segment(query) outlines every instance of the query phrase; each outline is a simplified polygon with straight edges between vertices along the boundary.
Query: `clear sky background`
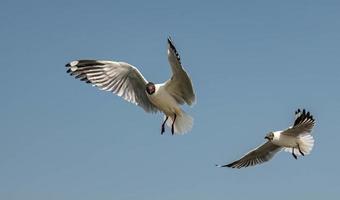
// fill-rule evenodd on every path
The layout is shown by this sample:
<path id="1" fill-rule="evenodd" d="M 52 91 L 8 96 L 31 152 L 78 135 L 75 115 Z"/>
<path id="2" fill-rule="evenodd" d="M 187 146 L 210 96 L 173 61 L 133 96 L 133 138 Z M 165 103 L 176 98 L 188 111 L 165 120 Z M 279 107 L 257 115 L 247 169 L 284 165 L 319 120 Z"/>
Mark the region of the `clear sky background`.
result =
<path id="1" fill-rule="evenodd" d="M 196 1 L 127 1 L 23 1 L 1 0 L 0 5 L 0 59 L 1 67 L 0 92 L 0 199 L 19 200 L 73 200 L 78 199 L 161 200 L 250 199 L 335 199 L 340 196 L 339 186 L 340 94 L 340 2 L 336 1 L 234 1 L 200 3 Z M 126 61 L 138 67 L 147 79 L 158 83 L 168 79 L 171 73 L 166 54 L 166 38 L 171 35 L 181 56 L 183 64 L 192 78 L 198 101 L 194 107 L 183 108 L 195 118 L 193 130 L 184 136 L 171 136 L 169 128 L 164 135 L 160 135 L 161 114 L 152 115 L 112 94 L 104 92 L 83 83 L 66 74 L 65 63 L 77 59 L 102 59 Z M 281 130 L 292 124 L 294 111 L 298 108 L 306 108 L 313 113 L 317 121 L 313 134 L 316 141 L 312 154 L 295 161 L 289 153 L 281 152 L 270 162 L 254 167 L 239 170 L 226 168 L 215 168 L 215 164 L 229 163 L 263 142 L 264 135 L 271 130 Z"/>

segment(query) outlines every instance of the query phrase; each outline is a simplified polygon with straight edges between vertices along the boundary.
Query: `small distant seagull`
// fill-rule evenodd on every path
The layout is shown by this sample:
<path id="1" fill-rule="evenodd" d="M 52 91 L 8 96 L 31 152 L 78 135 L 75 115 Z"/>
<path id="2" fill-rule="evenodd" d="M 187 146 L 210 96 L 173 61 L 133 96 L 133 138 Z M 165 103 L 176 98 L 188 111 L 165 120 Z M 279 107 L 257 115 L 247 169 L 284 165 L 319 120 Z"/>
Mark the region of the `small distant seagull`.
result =
<path id="1" fill-rule="evenodd" d="M 182 134 L 191 130 L 193 125 L 193 119 L 180 108 L 180 105 L 185 104 L 192 105 L 195 101 L 195 95 L 190 77 L 187 74 L 181 64 L 180 57 L 170 37 L 168 39 L 168 60 L 171 66 L 172 72 L 172 76 L 170 80 L 160 84 L 155 84 L 146 80 L 136 67 L 124 62 L 95 60 L 75 60 L 65 65 L 68 68 L 67 73 L 100 89 L 115 93 L 125 99 L 125 100 L 141 107 L 147 112 L 155 113 L 159 111 L 163 112 L 165 115 L 161 128 L 161 134 L 165 133 L 165 123 L 171 128 L 172 134 Z"/>
<path id="2" fill-rule="evenodd" d="M 315 121 L 312 115 L 308 111 L 307 114 L 304 108 L 302 112 L 299 108 L 295 113 L 296 118 L 293 126 L 285 130 L 281 131 L 276 131 L 268 133 L 265 137 L 268 141 L 255 149 L 249 152 L 240 159 L 236 161 L 226 165 L 216 165 L 219 167 L 224 167 L 239 168 L 251 166 L 263 163 L 269 161 L 275 154 L 283 149 L 291 153 L 296 160 L 298 155 L 302 156 L 306 155 L 310 153 L 312 149 L 314 144 L 314 140 L 311 134 L 312 128 L 314 127 Z"/>

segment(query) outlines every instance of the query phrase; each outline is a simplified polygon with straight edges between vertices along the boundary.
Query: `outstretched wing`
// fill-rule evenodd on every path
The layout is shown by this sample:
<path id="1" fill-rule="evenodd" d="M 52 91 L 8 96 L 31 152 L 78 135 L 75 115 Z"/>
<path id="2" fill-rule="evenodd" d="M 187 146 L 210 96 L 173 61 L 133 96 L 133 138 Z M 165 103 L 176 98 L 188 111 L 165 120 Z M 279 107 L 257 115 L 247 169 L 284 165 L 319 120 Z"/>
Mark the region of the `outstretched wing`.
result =
<path id="1" fill-rule="evenodd" d="M 312 130 L 315 124 L 315 120 L 311 114 L 304 109 L 301 111 L 299 108 L 295 113 L 296 118 L 293 126 L 289 128 L 282 132 L 282 134 L 287 135 L 294 136 L 296 137 L 311 133 Z"/>
<path id="2" fill-rule="evenodd" d="M 67 69 L 68 67 L 67 74 L 68 73 L 76 78 L 86 82 L 103 90 L 109 91 L 114 93 L 128 101 L 132 103 L 140 106 L 147 112 L 158 112 L 157 108 L 149 101 L 145 92 L 145 86 L 147 83 L 147 81 L 139 71 L 138 69 L 131 65 L 127 63 L 123 62 L 105 61 L 95 60 L 77 60 L 66 64 Z"/>
<path id="3" fill-rule="evenodd" d="M 184 69 L 183 68 L 181 64 L 180 57 L 170 37 L 168 39 L 168 60 L 171 66 L 172 71 L 172 75 L 171 79 L 167 81 L 165 86 L 167 91 L 174 97 L 179 104 L 182 104 L 187 103 L 188 105 L 192 105 L 195 101 L 195 96 L 191 80 Z"/>
<path id="4" fill-rule="evenodd" d="M 281 147 L 274 144 L 269 141 L 249 152 L 240 159 L 231 163 L 226 165 L 218 166 L 219 167 L 224 167 L 239 168 L 257 165 L 258 164 L 269 161 L 274 155 L 282 149 Z"/>

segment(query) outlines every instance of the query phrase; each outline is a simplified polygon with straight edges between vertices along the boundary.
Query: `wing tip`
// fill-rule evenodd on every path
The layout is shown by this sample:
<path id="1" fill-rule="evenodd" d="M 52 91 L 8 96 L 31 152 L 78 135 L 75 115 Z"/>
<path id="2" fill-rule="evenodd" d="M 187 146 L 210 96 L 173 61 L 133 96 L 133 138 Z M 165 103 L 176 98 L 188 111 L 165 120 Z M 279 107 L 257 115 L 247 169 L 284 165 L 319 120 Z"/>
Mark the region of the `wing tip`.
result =
<path id="1" fill-rule="evenodd" d="M 75 60 L 70 62 L 66 64 L 65 65 L 65 66 L 67 69 L 66 73 L 70 74 L 72 76 L 76 75 L 73 73 L 78 70 L 78 66 L 77 66 L 79 63 L 79 61 Z"/>
<path id="2" fill-rule="evenodd" d="M 173 41 L 171 35 L 168 35 L 167 40 L 169 44 L 173 44 Z"/>
<path id="3" fill-rule="evenodd" d="M 177 50 L 175 46 L 171 37 L 169 36 L 168 35 L 168 39 L 167 39 L 169 47 L 168 52 L 169 53 L 170 51 L 174 54 L 177 59 L 179 63 L 181 63 L 181 59 Z"/>
<path id="4" fill-rule="evenodd" d="M 232 167 L 233 169 L 232 165 L 233 163 L 230 164 L 222 165 L 215 164 L 215 167 L 222 168 L 228 167 L 231 168 Z"/>
<path id="5" fill-rule="evenodd" d="M 72 67 L 77 66 L 80 61 L 76 60 L 72 61 L 66 64 L 65 67 Z"/>
<path id="6" fill-rule="evenodd" d="M 174 49 L 176 52 L 176 48 L 175 47 L 172 39 L 171 36 L 168 36 L 167 41 L 171 49 Z"/>
<path id="7" fill-rule="evenodd" d="M 295 112 L 296 118 L 294 122 L 294 126 L 299 124 L 303 122 L 307 119 L 308 121 L 308 119 L 312 121 L 314 124 L 315 122 L 315 120 L 313 116 L 310 112 L 303 108 L 303 109 L 298 108 Z"/>

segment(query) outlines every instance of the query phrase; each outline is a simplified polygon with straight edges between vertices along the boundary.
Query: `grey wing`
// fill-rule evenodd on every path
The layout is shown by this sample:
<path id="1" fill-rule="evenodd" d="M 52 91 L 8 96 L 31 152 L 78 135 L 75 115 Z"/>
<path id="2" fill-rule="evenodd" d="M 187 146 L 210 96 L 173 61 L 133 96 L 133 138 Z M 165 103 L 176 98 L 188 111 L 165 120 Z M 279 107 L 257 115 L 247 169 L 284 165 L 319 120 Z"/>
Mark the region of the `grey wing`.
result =
<path id="1" fill-rule="evenodd" d="M 147 112 L 158 112 L 157 108 L 151 103 L 146 95 L 145 90 L 145 86 L 147 83 L 146 79 L 143 76 L 135 67 L 127 63 L 121 62 L 108 61 L 90 60 L 77 60 L 66 64 L 67 70 L 68 73 L 76 78 L 86 82 L 103 90 L 109 91 L 114 93 L 128 101 L 132 103 L 140 106 Z"/>
<path id="2" fill-rule="evenodd" d="M 171 66 L 172 71 L 172 75 L 171 79 L 167 81 L 165 86 L 167 90 L 176 100 L 179 104 L 182 104 L 187 103 L 188 105 L 192 105 L 195 101 L 195 95 L 191 80 L 186 72 L 182 66 L 181 63 L 180 57 L 170 37 L 168 39 L 168 60 Z"/>
<path id="3" fill-rule="evenodd" d="M 304 109 L 301 111 L 299 108 L 295 113 L 296 118 L 292 127 L 289 128 L 282 132 L 282 134 L 287 135 L 294 136 L 296 137 L 311 133 L 312 130 L 315 124 L 315 120 L 311 114 Z"/>
<path id="4" fill-rule="evenodd" d="M 229 164 L 223 165 L 218 167 L 224 167 L 239 168 L 257 165 L 258 164 L 269 161 L 274 155 L 282 149 L 281 147 L 274 144 L 269 141 L 249 152 L 241 158 L 240 159 Z"/>

